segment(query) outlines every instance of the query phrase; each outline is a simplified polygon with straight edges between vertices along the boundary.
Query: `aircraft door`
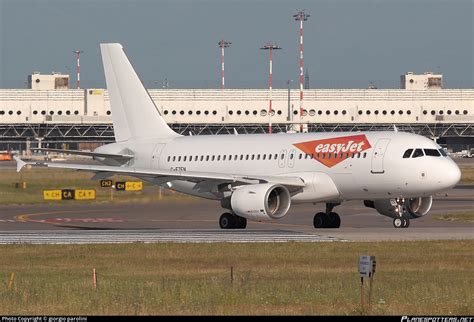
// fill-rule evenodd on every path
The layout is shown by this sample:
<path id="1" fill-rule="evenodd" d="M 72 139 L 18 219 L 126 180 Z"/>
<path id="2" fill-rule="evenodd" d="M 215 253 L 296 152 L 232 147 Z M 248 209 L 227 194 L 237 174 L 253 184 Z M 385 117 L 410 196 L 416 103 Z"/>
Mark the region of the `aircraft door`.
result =
<path id="1" fill-rule="evenodd" d="M 288 157 L 288 166 L 289 168 L 293 168 L 294 166 L 294 164 L 297 152 L 296 154 L 296 152 L 293 148 L 292 150 L 290 150 Z"/>
<path id="2" fill-rule="evenodd" d="M 286 154 L 287 156 L 287 150 L 284 149 L 283 151 L 282 149 L 278 155 L 278 163 L 280 168 L 284 168 L 285 164 Z"/>
<path id="3" fill-rule="evenodd" d="M 152 154 L 152 158 L 151 167 L 154 169 L 158 169 L 160 165 L 160 156 L 165 144 L 157 144 L 154 149 Z"/>
<path id="4" fill-rule="evenodd" d="M 388 145 L 390 141 L 390 139 L 379 139 L 377 142 L 375 147 L 373 151 L 371 163 L 371 173 L 376 174 L 383 174 L 384 172 L 384 167 L 383 162 L 386 150 Z"/>

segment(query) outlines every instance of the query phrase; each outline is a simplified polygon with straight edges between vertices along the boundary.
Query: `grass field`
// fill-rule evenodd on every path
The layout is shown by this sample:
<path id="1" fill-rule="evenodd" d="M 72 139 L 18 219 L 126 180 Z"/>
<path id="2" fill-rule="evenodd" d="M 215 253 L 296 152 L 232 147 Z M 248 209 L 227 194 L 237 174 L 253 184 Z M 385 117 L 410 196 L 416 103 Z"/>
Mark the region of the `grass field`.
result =
<path id="1" fill-rule="evenodd" d="M 0 315 L 183 315 L 187 314 L 198 315 L 334 315 L 385 314 L 396 315 L 474 315 L 474 240 L 464 241 L 444 241 L 352 243 L 212 244 L 142 244 L 106 245 L 1 245 L 0 276 L 3 280 L 0 289 Z M 362 311 L 360 305 L 360 282 L 357 271 L 358 256 L 363 254 L 376 255 L 377 264 L 372 299 L 372 312 Z M 92 267 L 98 271 L 98 288 L 94 290 L 92 282 Z M 16 272 L 11 290 L 6 285 L 11 272 Z M 230 280 L 230 266 L 234 266 L 234 282 Z"/>
<path id="2" fill-rule="evenodd" d="M 474 223 L 474 211 L 470 211 L 472 212 L 465 212 L 450 214 L 437 215 L 433 216 L 435 220 L 450 221 L 465 222 Z"/>
<path id="3" fill-rule="evenodd" d="M 18 173 L 13 169 L 1 169 L 0 192 L 0 204 L 31 204 L 44 202 L 42 192 L 45 189 L 96 189 L 97 201 L 79 201 L 82 202 L 111 202 L 111 188 L 100 188 L 98 181 L 89 180 L 94 175 L 87 172 L 83 172 L 71 170 L 39 168 L 25 169 Z M 159 187 L 145 183 L 143 192 L 135 192 L 113 191 L 113 202 L 137 202 L 156 201 L 161 198 L 193 198 L 180 194 L 173 193 L 166 189 L 162 189 L 161 195 Z M 461 183 L 474 183 L 474 166 L 470 165 L 461 165 L 462 176 Z M 138 179 L 115 176 L 111 179 L 115 181 L 123 181 L 127 180 L 136 181 Z M 16 184 L 23 181 L 26 182 L 26 189 L 16 188 Z"/>

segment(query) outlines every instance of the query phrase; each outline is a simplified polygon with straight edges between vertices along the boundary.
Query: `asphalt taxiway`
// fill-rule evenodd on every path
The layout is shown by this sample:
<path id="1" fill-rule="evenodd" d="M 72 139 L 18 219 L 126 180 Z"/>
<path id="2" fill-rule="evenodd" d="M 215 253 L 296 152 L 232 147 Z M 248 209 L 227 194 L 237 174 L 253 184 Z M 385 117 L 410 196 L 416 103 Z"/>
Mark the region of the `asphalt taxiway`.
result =
<path id="1" fill-rule="evenodd" d="M 251 242 L 308 241 L 312 242 L 327 241 L 430 240 L 441 239 L 474 239 L 474 223 L 436 220 L 435 215 L 474 210 L 474 185 L 461 185 L 445 193 L 434 196 L 432 209 L 428 215 L 412 221 L 408 229 L 397 229 L 392 226 L 392 219 L 378 214 L 375 210 L 364 207 L 361 201 L 350 201 L 334 209 L 341 215 L 342 224 L 340 229 L 314 229 L 312 225 L 313 214 L 324 209 L 324 204 L 293 205 L 286 217 L 276 222 L 248 222 L 247 230 L 220 230 L 218 224 L 218 218 L 223 211 L 218 202 L 187 197 L 179 198 L 167 198 L 155 203 L 94 203 L 82 204 L 76 201 L 63 201 L 55 204 L 0 206 L 0 243 L 92 243 L 115 242 Z"/>

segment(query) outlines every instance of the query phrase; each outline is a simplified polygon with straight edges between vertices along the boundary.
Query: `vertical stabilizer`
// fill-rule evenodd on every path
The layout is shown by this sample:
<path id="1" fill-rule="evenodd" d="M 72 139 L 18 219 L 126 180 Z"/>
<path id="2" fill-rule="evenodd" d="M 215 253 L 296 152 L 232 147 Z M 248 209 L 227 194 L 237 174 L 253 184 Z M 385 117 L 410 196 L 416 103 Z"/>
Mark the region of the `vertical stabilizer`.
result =
<path id="1" fill-rule="evenodd" d="M 180 136 L 170 128 L 160 114 L 149 94 L 138 77 L 126 55 L 121 44 L 115 43 L 109 44 L 100 44 L 105 75 L 111 108 L 114 128 L 115 138 L 117 142 L 127 141 L 131 139 L 148 138 L 168 138 Z"/>

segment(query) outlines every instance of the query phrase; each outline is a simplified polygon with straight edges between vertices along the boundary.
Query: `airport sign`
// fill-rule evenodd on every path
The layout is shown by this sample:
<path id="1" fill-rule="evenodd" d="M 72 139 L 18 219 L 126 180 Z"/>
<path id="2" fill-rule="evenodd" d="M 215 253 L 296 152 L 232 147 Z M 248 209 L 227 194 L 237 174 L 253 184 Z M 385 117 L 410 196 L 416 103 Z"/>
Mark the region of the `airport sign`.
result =
<path id="1" fill-rule="evenodd" d="M 126 181 L 128 182 L 123 181 L 121 182 L 115 182 L 115 189 L 118 191 L 139 191 L 143 190 L 143 182 L 139 181 Z"/>
<path id="2" fill-rule="evenodd" d="M 55 189 L 53 190 L 43 190 L 43 199 L 46 200 L 96 200 L 96 191 L 93 189 Z"/>
<path id="3" fill-rule="evenodd" d="M 111 188 L 113 185 L 113 181 L 111 180 L 100 180 L 100 187 L 107 188 Z"/>

